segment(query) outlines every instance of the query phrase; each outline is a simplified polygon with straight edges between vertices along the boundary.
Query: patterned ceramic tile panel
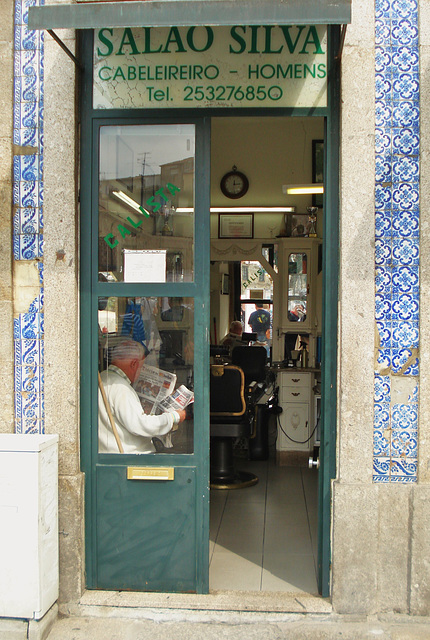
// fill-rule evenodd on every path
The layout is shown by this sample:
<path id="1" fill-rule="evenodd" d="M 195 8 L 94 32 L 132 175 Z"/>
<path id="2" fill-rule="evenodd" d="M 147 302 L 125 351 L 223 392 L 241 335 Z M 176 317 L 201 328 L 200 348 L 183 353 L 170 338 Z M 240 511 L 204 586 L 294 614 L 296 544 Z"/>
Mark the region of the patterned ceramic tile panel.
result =
<path id="1" fill-rule="evenodd" d="M 28 7 L 45 3 L 43 0 L 15 0 L 14 76 L 13 137 L 17 155 L 13 158 L 13 199 L 14 207 L 13 230 L 13 260 L 35 261 L 39 268 L 40 293 L 30 305 L 28 311 L 15 318 L 13 328 L 15 352 L 15 430 L 19 433 L 40 433 L 44 432 L 43 379 L 43 262 L 43 180 L 43 32 L 29 31 L 27 27 Z"/>
<path id="2" fill-rule="evenodd" d="M 417 482 L 419 339 L 419 93 L 418 8 L 416 0 L 376 0 L 376 28 L 375 85 L 376 108 L 375 148 L 376 156 L 375 185 L 375 232 L 376 238 L 375 257 L 376 319 L 379 335 L 379 354 L 375 379 L 374 440 L 374 482 Z M 397 404 L 394 389 L 400 389 L 404 404 Z"/>

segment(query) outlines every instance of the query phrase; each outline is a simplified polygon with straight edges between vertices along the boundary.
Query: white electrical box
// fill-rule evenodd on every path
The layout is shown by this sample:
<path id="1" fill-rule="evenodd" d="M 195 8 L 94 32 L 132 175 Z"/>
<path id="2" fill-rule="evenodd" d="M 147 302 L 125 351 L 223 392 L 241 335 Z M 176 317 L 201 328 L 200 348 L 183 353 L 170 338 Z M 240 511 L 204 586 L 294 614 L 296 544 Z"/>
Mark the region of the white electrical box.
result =
<path id="1" fill-rule="evenodd" d="M 0 617 L 40 619 L 58 598 L 59 582 L 58 543 L 58 435 L 28 434 L 0 434 Z"/>

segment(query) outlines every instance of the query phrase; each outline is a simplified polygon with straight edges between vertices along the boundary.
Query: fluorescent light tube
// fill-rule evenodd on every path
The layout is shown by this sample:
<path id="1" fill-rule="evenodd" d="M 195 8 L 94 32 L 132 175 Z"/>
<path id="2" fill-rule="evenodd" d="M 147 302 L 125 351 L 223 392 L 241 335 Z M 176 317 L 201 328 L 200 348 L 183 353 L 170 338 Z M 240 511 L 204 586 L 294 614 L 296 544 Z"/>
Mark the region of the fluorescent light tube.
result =
<path id="1" fill-rule="evenodd" d="M 292 206 L 280 207 L 254 207 L 249 206 L 245 207 L 210 207 L 210 213 L 229 213 L 233 214 L 240 213 L 293 213 L 296 211 L 296 207 Z M 195 209 L 191 208 L 177 208 L 175 213 L 193 213 Z"/>
<path id="2" fill-rule="evenodd" d="M 282 190 L 284 194 L 289 195 L 317 194 L 321 194 L 324 193 L 324 184 L 319 184 L 313 183 L 315 184 L 290 185 L 283 185 Z"/>
<path id="3" fill-rule="evenodd" d="M 113 191 L 112 194 L 122 201 L 134 210 L 148 217 L 150 216 L 150 213 L 143 207 L 138 204 L 135 200 L 131 198 L 122 191 Z"/>

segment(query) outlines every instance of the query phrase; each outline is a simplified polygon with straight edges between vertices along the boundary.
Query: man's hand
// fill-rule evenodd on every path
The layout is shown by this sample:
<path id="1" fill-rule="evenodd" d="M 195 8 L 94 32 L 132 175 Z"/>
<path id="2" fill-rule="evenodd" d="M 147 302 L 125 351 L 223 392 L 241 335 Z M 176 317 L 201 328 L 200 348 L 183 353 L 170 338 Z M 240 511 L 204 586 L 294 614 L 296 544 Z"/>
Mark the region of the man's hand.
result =
<path id="1" fill-rule="evenodd" d="M 176 410 L 180 418 L 180 421 L 178 422 L 182 422 L 185 418 L 186 413 L 185 410 Z M 179 423 L 174 423 L 171 430 L 173 432 L 177 431 L 179 426 Z"/>

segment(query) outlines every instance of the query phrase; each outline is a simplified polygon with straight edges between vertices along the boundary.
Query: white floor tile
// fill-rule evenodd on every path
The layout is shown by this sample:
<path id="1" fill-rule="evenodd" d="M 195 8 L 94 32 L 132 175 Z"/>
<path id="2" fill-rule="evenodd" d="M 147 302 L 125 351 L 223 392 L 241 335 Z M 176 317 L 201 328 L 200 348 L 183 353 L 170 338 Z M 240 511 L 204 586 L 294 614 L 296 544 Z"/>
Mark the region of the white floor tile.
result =
<path id="1" fill-rule="evenodd" d="M 274 554 L 265 554 L 263 566 L 262 585 L 262 591 L 301 591 L 317 595 L 317 583 L 316 579 L 314 559 L 312 555 L 287 555 L 276 553 Z"/>
<path id="2" fill-rule="evenodd" d="M 251 554 L 246 558 L 220 549 L 216 549 L 212 557 L 210 568 L 210 578 L 209 583 L 210 589 L 217 590 L 242 590 L 259 591 L 261 588 L 261 578 L 262 570 L 261 568 L 262 558 L 261 554 Z"/>
<path id="3" fill-rule="evenodd" d="M 259 532 L 251 530 L 243 532 L 234 533 L 230 531 L 226 532 L 221 531 L 217 539 L 217 545 L 222 548 L 238 555 L 246 555 L 250 553 L 254 554 L 256 553 L 263 554 L 263 541 L 264 543 L 263 528 Z"/>
<path id="4" fill-rule="evenodd" d="M 272 460 L 265 462 L 249 462 L 240 459 L 237 467 L 255 473 L 261 478 L 257 485 L 241 490 L 211 491 L 211 537 L 210 588 L 226 590 L 252 590 L 317 593 L 317 587 L 315 570 L 317 538 L 317 473 L 297 467 L 277 467 Z"/>

